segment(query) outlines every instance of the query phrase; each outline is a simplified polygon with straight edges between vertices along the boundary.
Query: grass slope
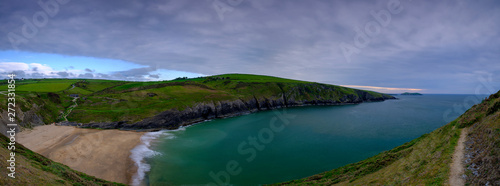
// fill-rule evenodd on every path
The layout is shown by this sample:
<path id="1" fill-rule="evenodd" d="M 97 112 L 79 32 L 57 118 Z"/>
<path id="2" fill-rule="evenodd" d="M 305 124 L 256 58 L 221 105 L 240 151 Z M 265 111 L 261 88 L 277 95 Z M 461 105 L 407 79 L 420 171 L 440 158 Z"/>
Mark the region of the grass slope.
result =
<path id="1" fill-rule="evenodd" d="M 8 138 L 0 134 L 0 160 L 1 158 L 0 165 L 4 170 L 0 176 L 0 185 L 124 185 L 118 183 L 106 181 L 71 169 L 65 165 L 53 161 L 45 157 L 30 150 L 19 144 L 15 144 L 16 173 L 14 179 L 7 176 L 8 161 L 4 161 L 10 158 L 10 152 L 7 148 L 9 142 Z"/>
<path id="2" fill-rule="evenodd" d="M 451 158 L 463 127 L 470 127 L 469 138 L 475 142 L 469 140 L 470 156 L 467 166 L 467 184 L 484 184 L 488 183 L 493 185 L 500 184 L 500 110 L 500 91 L 492 95 L 481 103 L 472 107 L 457 119 L 434 131 L 393 149 L 364 160 L 306 178 L 282 183 L 278 185 L 326 185 L 336 184 L 343 185 L 442 185 L 448 183 Z"/>
<path id="3" fill-rule="evenodd" d="M 465 115 L 460 118 L 460 124 L 464 126 L 470 126 L 469 131 L 468 139 L 465 144 L 466 149 L 465 156 L 466 157 L 465 164 L 466 168 L 465 172 L 467 177 L 466 184 L 471 185 L 500 185 L 500 102 L 500 91 L 483 102 L 483 104 L 477 105 L 471 108 L 469 112 L 475 114 Z"/>
<path id="4" fill-rule="evenodd" d="M 69 94 L 78 94 L 86 99 L 78 99 L 78 106 L 67 117 L 69 121 L 74 121 L 83 123 L 123 121 L 136 122 L 171 109 L 183 110 L 194 106 L 199 103 L 209 103 L 223 101 L 248 100 L 266 98 L 278 98 L 285 94 L 291 92 L 287 96 L 291 96 L 298 100 L 311 100 L 319 98 L 338 100 L 349 94 L 358 95 L 360 90 L 343 87 L 281 78 L 277 77 L 245 74 L 224 74 L 215 76 L 186 79 L 180 79 L 169 81 L 141 82 L 134 82 L 103 80 L 48 79 L 38 80 L 28 80 L 16 82 L 17 87 L 16 91 L 17 99 L 21 106 L 22 111 L 35 109 L 37 114 L 43 118 L 44 123 L 49 123 L 61 121 L 61 113 L 65 112 L 73 103 Z M 361 91 L 373 97 L 382 97 L 387 95 L 369 91 Z M 0 91 L 5 91 L 7 87 L 5 79 L 0 84 Z M 5 110 L 6 100 L 1 100 L 0 110 Z"/>

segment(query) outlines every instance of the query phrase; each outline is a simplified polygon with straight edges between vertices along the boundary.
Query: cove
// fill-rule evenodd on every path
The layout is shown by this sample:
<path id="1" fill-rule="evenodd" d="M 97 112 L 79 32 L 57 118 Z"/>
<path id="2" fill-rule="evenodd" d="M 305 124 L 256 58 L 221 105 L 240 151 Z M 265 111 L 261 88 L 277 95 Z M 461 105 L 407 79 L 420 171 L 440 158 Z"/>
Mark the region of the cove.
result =
<path id="1" fill-rule="evenodd" d="M 399 100 L 390 100 L 352 105 L 332 106 L 312 106 L 288 108 L 259 112 L 231 118 L 213 120 L 174 131 L 163 131 L 152 142 L 151 150 L 157 154 L 144 161 L 151 167 L 141 182 L 147 185 L 202 185 L 211 184 L 256 185 L 282 182 L 309 176 L 362 160 L 400 145 L 438 128 L 449 122 L 444 119 L 452 116 L 448 112 L 455 105 L 461 105 L 467 97 L 476 95 L 426 95 L 422 96 L 397 96 Z M 463 113 L 453 113 L 457 116 Z"/>

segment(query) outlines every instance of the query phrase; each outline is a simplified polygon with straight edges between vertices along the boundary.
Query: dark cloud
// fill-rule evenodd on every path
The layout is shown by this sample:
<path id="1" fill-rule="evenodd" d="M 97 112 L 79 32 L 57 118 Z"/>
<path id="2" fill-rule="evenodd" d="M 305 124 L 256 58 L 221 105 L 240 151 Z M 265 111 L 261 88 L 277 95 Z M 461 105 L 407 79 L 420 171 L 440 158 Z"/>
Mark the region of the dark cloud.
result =
<path id="1" fill-rule="evenodd" d="M 370 12 L 387 11 L 387 1 L 290 1 L 250 0 L 234 6 L 232 11 L 224 12 L 222 21 L 212 5 L 213 1 L 192 1 L 182 0 L 160 1 L 72 1 L 60 6 L 56 15 L 50 16 L 46 25 L 41 26 L 28 38 L 21 31 L 24 17 L 32 22 L 33 14 L 43 9 L 36 3 L 0 0 L 0 21 L 2 25 L 0 31 L 4 37 L 0 37 L 0 50 L 12 50 L 11 32 L 27 42 L 18 45 L 18 50 L 123 60 L 150 67 L 109 74 L 109 78 L 140 79 L 157 77 L 151 72 L 158 68 L 206 74 L 237 73 L 249 73 L 270 75 L 321 82 L 333 81 L 338 84 L 349 84 L 364 85 L 446 89 L 453 84 L 460 84 L 473 90 L 477 81 L 472 77 L 476 72 L 499 73 L 500 43 L 500 3 L 493 1 L 401 1 L 402 9 L 399 14 L 391 14 L 391 20 L 386 27 L 380 27 L 380 33 L 368 38 L 369 43 L 352 56 L 352 61 L 348 64 L 339 46 L 342 42 L 355 46 L 356 27 L 363 29 L 371 22 L 377 21 Z M 85 69 L 86 73 L 105 78 L 103 74 L 95 74 L 93 70 Z"/>
<path id="2" fill-rule="evenodd" d="M 137 68 L 129 70 L 124 71 L 120 71 L 114 72 L 110 75 L 111 78 L 116 79 L 128 80 L 135 81 L 143 81 L 148 79 L 145 77 L 152 77 L 150 73 L 158 69 L 150 67 L 145 67 L 143 68 Z M 155 76 L 157 75 L 152 75 Z"/>
<path id="3" fill-rule="evenodd" d="M 31 74 L 31 78 L 44 78 L 45 76 L 45 74 L 41 73 L 31 73 L 30 76 Z"/>
<path id="4" fill-rule="evenodd" d="M 69 74 L 71 73 L 65 72 L 57 72 L 56 74 L 60 76 L 61 77 L 65 78 L 71 75 Z"/>
<path id="5" fill-rule="evenodd" d="M 16 70 L 18 71 L 13 71 L 8 74 L 15 74 L 16 76 L 16 78 L 27 78 L 27 76 L 25 72 L 21 70 Z"/>
<path id="6" fill-rule="evenodd" d="M 90 78 L 88 79 L 94 78 L 94 75 L 91 73 L 84 73 L 86 74 L 81 74 L 77 77 L 82 78 Z"/>

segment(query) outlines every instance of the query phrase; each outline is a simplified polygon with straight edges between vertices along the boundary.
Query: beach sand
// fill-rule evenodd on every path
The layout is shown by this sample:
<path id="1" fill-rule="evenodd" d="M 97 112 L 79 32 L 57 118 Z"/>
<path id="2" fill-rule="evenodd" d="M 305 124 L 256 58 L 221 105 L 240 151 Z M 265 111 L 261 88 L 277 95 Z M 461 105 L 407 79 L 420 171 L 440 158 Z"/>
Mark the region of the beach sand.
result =
<path id="1" fill-rule="evenodd" d="M 126 184 L 130 184 L 131 176 L 138 170 L 130 158 L 131 150 L 140 143 L 140 138 L 144 133 L 140 132 L 112 130 L 83 129 L 74 127 L 66 126 L 45 125 L 35 127 L 34 129 L 22 131 L 16 135 L 18 142 L 30 149 L 47 157 L 57 162 L 63 163 L 75 170 L 80 171 L 93 176 L 107 180 Z"/>

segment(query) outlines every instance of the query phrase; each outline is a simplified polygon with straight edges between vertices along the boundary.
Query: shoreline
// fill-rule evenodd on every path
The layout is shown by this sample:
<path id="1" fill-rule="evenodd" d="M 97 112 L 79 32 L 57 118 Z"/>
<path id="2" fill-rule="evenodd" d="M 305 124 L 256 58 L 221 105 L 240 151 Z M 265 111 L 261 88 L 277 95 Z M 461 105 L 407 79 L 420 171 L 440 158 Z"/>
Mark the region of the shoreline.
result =
<path id="1" fill-rule="evenodd" d="M 137 173 L 138 168 L 130 157 L 132 149 L 141 144 L 141 137 L 147 132 L 140 132 L 117 130 L 84 129 L 70 126 L 57 126 L 52 124 L 48 125 L 37 126 L 32 129 L 25 129 L 18 134 L 18 141 L 26 147 L 54 161 L 64 164 L 73 169 L 96 177 L 115 182 L 130 184 L 132 179 L 133 175 Z"/>

